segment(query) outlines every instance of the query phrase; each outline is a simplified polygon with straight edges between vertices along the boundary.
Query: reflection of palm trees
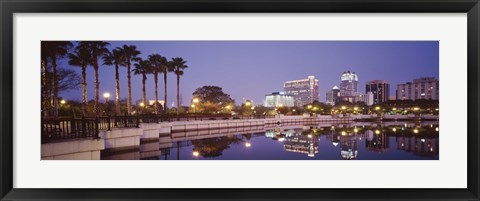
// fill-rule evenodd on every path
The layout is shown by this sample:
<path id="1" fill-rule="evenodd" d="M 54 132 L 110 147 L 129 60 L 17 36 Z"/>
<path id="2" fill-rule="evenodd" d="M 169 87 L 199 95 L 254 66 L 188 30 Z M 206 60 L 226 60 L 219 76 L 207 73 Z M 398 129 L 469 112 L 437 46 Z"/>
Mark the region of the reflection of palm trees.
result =
<path id="1" fill-rule="evenodd" d="M 236 143 L 240 143 L 243 141 L 242 140 L 234 136 L 227 136 L 225 137 L 210 138 L 208 139 L 196 140 L 192 141 L 193 149 L 195 151 L 199 152 L 200 155 L 206 158 L 212 158 L 217 157 L 222 155 L 223 150 L 230 148 L 229 144 Z"/>

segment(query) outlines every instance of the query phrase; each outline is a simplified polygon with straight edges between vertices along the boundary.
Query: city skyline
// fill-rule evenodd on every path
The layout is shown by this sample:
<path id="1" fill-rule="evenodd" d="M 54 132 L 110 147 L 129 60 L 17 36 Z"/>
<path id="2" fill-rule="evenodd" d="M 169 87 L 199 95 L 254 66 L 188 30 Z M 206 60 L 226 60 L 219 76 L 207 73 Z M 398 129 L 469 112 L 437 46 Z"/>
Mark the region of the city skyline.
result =
<path id="1" fill-rule="evenodd" d="M 319 82 L 319 101 L 324 102 L 326 92 L 339 85 L 342 72 L 347 71 L 356 72 L 359 78 L 359 91 L 364 93 L 366 82 L 372 80 L 389 80 L 391 87 L 389 96 L 395 96 L 396 85 L 405 83 L 421 77 L 432 77 L 439 78 L 438 41 L 106 41 L 111 43 L 109 50 L 123 45 L 134 45 L 143 53 L 139 56 L 145 59 L 149 54 L 158 53 L 170 59 L 174 57 L 183 57 L 187 62 L 188 68 L 183 76 L 180 87 L 183 105 L 188 105 L 194 90 L 205 85 L 215 85 L 223 88 L 226 93 L 230 94 L 237 104 L 242 102 L 246 99 L 253 100 L 255 105 L 263 104 L 265 95 L 274 92 L 283 91 L 283 82 L 290 80 L 304 79 L 312 74 Z M 99 70 L 100 80 L 100 93 L 108 92 L 112 95 L 115 90 L 114 67 L 101 65 Z M 141 99 L 141 76 L 132 76 L 132 102 Z M 169 105 L 175 101 L 175 75 L 171 72 L 168 77 Z M 122 100 L 127 96 L 126 75 L 126 68 L 121 67 L 120 72 L 120 93 Z M 62 98 L 81 101 L 81 88 L 59 93 Z M 88 97 L 90 101 L 93 97 L 93 70 L 90 66 L 87 70 Z M 147 96 L 148 100 L 153 100 L 153 77 L 149 75 L 147 81 Z M 58 63 L 60 68 L 72 69 L 79 73 L 80 68 L 70 66 L 66 59 L 60 59 Z M 163 82 L 159 82 L 158 88 L 163 89 Z M 163 97 L 163 90 L 159 90 L 159 97 Z"/>

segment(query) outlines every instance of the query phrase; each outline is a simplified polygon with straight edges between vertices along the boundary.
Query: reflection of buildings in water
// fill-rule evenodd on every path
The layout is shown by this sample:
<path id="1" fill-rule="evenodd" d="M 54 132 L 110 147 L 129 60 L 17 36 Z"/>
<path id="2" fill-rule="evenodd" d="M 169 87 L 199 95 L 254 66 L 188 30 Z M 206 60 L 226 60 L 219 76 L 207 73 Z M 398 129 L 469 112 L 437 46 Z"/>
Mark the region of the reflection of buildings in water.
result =
<path id="1" fill-rule="evenodd" d="M 379 133 L 379 130 L 377 133 L 373 134 L 374 133 L 372 130 L 368 130 L 364 133 L 366 133 L 367 137 L 365 141 L 365 146 L 367 149 L 368 150 L 374 152 L 385 152 L 388 150 L 389 146 L 388 136 L 384 133 Z"/>
<path id="2" fill-rule="evenodd" d="M 280 141 L 284 141 L 286 137 L 287 138 L 290 137 L 297 135 L 297 133 L 300 133 L 304 130 L 300 129 L 285 129 L 285 130 L 281 128 L 276 128 L 272 129 L 267 129 L 265 132 L 265 137 L 274 139 Z"/>
<path id="3" fill-rule="evenodd" d="M 340 152 L 343 159 L 348 160 L 354 159 L 357 158 L 358 154 L 358 148 L 356 136 L 342 136 L 340 140 L 340 147 L 341 151 Z"/>
<path id="4" fill-rule="evenodd" d="M 301 133 L 298 134 L 298 135 L 285 138 L 284 147 L 285 151 L 290 152 L 302 153 L 306 154 L 310 157 L 314 157 L 318 152 L 318 138 L 314 135 L 310 134 L 306 135 L 301 135 Z"/>
<path id="5" fill-rule="evenodd" d="M 399 150 L 403 150 L 409 152 L 413 152 L 414 156 L 415 155 L 426 157 L 436 156 L 439 152 L 439 142 L 438 138 L 422 138 L 414 136 L 410 137 L 401 136 L 397 137 L 396 136 L 397 148 Z"/>

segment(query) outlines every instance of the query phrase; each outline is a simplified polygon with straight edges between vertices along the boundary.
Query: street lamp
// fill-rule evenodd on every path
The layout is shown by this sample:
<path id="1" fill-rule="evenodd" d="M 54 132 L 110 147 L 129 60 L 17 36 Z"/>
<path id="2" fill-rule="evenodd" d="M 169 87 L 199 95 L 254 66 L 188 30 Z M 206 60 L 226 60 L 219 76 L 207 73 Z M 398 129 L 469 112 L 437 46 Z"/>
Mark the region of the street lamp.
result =
<path id="1" fill-rule="evenodd" d="M 107 92 L 106 91 L 103 95 L 103 96 L 105 99 L 106 109 L 105 110 L 105 114 L 108 115 L 108 108 L 109 110 L 108 105 L 108 100 L 110 96 L 111 95 Z"/>
<path id="2" fill-rule="evenodd" d="M 62 99 L 60 102 L 62 105 L 66 103 L 66 101 Z"/>

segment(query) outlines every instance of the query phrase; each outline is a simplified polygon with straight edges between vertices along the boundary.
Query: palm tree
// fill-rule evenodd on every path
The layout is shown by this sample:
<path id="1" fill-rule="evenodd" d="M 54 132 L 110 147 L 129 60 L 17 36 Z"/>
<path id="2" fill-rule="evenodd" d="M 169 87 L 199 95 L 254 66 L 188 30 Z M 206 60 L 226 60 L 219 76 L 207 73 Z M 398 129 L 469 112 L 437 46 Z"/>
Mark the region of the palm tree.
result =
<path id="1" fill-rule="evenodd" d="M 66 54 L 67 56 L 68 51 L 73 45 L 71 42 L 67 41 L 44 41 L 43 43 L 45 52 L 46 53 L 41 56 L 48 57 L 52 60 L 51 61 L 53 78 L 52 82 L 53 90 L 53 101 L 54 111 L 53 115 L 56 120 L 58 117 L 58 86 L 57 65 L 57 59 L 59 58 L 63 58 Z"/>
<path id="2" fill-rule="evenodd" d="M 108 52 L 103 58 L 104 62 L 104 65 L 115 65 L 115 80 L 116 84 L 115 101 L 115 110 L 117 115 L 120 115 L 121 111 L 120 110 L 121 107 L 120 102 L 120 94 L 119 73 L 119 66 L 124 66 L 126 65 L 123 53 L 122 54 L 122 49 L 117 47 L 116 49 L 112 50 L 112 52 Z"/>
<path id="3" fill-rule="evenodd" d="M 146 106 L 147 105 L 146 100 L 146 86 L 147 74 L 151 72 L 152 68 L 152 66 L 149 60 L 145 60 L 139 59 L 134 65 L 135 68 L 133 70 L 134 74 L 137 75 L 142 75 L 142 102 L 144 106 Z M 142 111 L 143 112 L 145 107 L 144 108 L 143 106 Z"/>
<path id="4" fill-rule="evenodd" d="M 156 115 L 158 112 L 158 72 L 161 70 L 162 66 L 167 64 L 167 59 L 164 57 L 158 54 L 153 54 L 148 56 L 148 59 L 152 65 L 152 72 L 154 76 L 155 90 L 155 100 L 154 109 Z"/>
<path id="5" fill-rule="evenodd" d="M 174 68 L 173 63 L 165 59 L 166 63 L 162 64 L 160 68 L 160 72 L 162 72 L 164 76 L 164 113 L 168 112 L 167 111 L 167 105 L 168 101 L 167 96 L 167 75 L 169 72 L 173 72 Z"/>
<path id="6" fill-rule="evenodd" d="M 47 74 L 48 68 L 47 70 L 48 62 L 48 53 L 47 55 L 48 47 L 48 42 L 42 41 L 41 44 L 41 57 L 42 77 L 42 107 L 43 117 L 46 118 L 48 117 L 49 105 L 48 89 Z"/>
<path id="7" fill-rule="evenodd" d="M 127 110 L 128 114 L 131 114 L 131 65 L 132 61 L 134 61 L 138 59 L 138 55 L 142 53 L 140 51 L 135 48 L 137 47 L 133 45 L 127 46 L 129 45 L 123 45 L 122 49 L 121 47 L 120 49 L 123 55 L 125 63 L 126 63 L 127 67 L 127 71 L 128 89 L 127 106 Z"/>
<path id="8" fill-rule="evenodd" d="M 183 70 L 188 67 L 186 64 L 187 61 L 183 60 L 183 58 L 179 57 L 174 57 L 176 58 L 172 58 L 172 65 L 174 69 L 174 73 L 176 74 L 177 78 L 177 116 L 179 115 L 180 105 L 179 91 L 180 85 L 180 75 L 181 77 L 184 73 L 184 71 Z"/>
<path id="9" fill-rule="evenodd" d="M 89 50 L 91 55 L 92 66 L 93 66 L 95 74 L 95 87 L 94 108 L 94 113 L 95 111 L 97 117 L 100 116 L 99 99 L 99 83 L 98 76 L 99 78 L 98 71 L 99 67 L 98 62 L 98 58 L 100 58 L 106 54 L 109 50 L 106 48 L 109 44 L 108 42 L 100 41 L 83 41 L 79 43 L 80 48 L 85 48 Z"/>
<path id="10" fill-rule="evenodd" d="M 73 66 L 78 66 L 82 68 L 82 95 L 83 99 L 82 112 L 83 116 L 87 116 L 87 91 L 86 74 L 86 70 L 87 66 L 92 64 L 91 55 L 89 50 L 82 46 L 77 46 L 74 52 L 69 54 L 69 64 Z"/>

